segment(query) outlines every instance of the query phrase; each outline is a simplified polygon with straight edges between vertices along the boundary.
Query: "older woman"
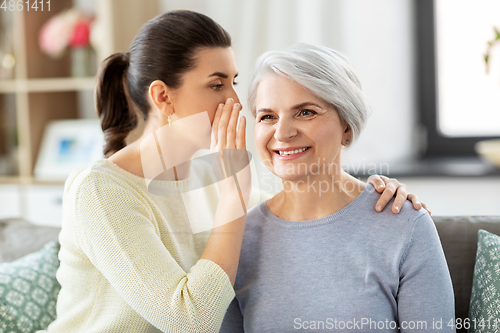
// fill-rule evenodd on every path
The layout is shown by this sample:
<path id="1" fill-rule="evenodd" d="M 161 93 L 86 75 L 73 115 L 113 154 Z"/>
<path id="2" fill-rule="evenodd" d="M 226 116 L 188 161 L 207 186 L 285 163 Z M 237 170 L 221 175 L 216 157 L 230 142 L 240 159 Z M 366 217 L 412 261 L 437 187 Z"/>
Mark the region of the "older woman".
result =
<path id="1" fill-rule="evenodd" d="M 262 203 L 249 212 L 235 286 L 236 297 L 226 314 L 221 332 L 286 332 L 298 330 L 331 331 L 370 331 L 409 332 L 453 331 L 446 324 L 454 318 L 454 300 L 451 280 L 438 235 L 432 220 L 426 211 L 409 209 L 410 203 L 406 201 L 400 214 L 395 215 L 387 210 L 377 214 L 374 207 L 379 196 L 371 185 L 359 181 L 341 169 L 342 148 L 352 144 L 359 137 L 367 117 L 367 104 L 358 79 L 349 63 L 341 54 L 326 47 L 298 44 L 282 51 L 266 53 L 259 58 L 249 96 L 249 105 L 256 116 L 255 139 L 259 155 L 271 172 L 282 179 L 284 189 L 270 200 Z"/>

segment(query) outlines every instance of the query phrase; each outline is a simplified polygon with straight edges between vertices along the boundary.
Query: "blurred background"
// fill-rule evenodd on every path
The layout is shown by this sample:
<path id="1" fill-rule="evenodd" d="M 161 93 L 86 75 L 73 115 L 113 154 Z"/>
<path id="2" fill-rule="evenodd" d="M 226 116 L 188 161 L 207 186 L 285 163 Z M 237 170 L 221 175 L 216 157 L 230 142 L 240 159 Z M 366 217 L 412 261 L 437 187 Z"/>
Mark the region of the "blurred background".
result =
<path id="1" fill-rule="evenodd" d="M 102 137 L 93 104 L 94 77 L 98 63 L 111 53 L 128 50 L 131 40 L 146 21 L 162 12 L 178 9 L 191 9 L 207 14 L 219 23 L 231 34 L 239 72 L 237 89 L 244 106 L 255 60 L 261 53 L 299 42 L 322 44 L 337 50 L 347 56 L 355 68 L 371 105 L 371 115 L 362 136 L 343 156 L 344 167 L 348 172 L 364 180 L 371 174 L 378 173 L 397 178 L 429 205 L 435 215 L 500 215 L 500 157 L 500 145 L 493 140 L 500 138 L 500 31 L 500 2 L 496 0 L 150 0 L 44 0 L 44 2 L 20 1 L 13 7 L 0 8 L 0 217 L 22 217 L 39 224 L 60 225 L 62 192 L 65 178 L 72 169 L 101 157 Z M 280 182 L 257 162 L 260 188 L 272 194 L 280 190 Z M 243 109 L 249 121 L 247 132 L 249 150 L 256 156 L 253 138 L 253 121 L 248 109 Z M 130 142 L 139 133 L 139 129 L 128 138 Z"/>

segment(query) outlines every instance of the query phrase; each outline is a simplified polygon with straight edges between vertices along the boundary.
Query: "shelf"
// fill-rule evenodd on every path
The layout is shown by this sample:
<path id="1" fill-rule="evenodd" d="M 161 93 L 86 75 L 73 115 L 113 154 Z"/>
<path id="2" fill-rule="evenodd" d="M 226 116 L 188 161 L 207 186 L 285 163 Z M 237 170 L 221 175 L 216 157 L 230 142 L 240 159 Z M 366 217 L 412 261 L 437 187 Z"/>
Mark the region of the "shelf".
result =
<path id="1" fill-rule="evenodd" d="M 0 12 L 0 30 L 5 36 L 0 39 L 5 39 L 0 53 L 11 52 L 15 57 L 15 67 L 8 72 L 1 72 L 0 87 L 0 184 L 39 185 L 63 185 L 65 180 L 38 179 L 34 174 L 34 168 L 39 157 L 40 147 L 47 125 L 55 120 L 96 118 L 93 94 L 96 84 L 96 80 L 93 71 L 85 77 L 77 76 L 73 69 L 78 68 L 80 52 L 67 49 L 61 57 L 56 59 L 50 57 L 41 50 L 38 38 L 43 25 L 55 15 L 63 10 L 71 8 L 94 12 L 103 25 L 100 29 L 95 53 L 90 53 L 90 58 L 98 63 L 113 53 L 129 49 L 133 39 L 143 24 L 160 13 L 157 0 L 103 0 L 93 1 L 59 0 L 51 4 L 51 11 L 15 11 L 6 13 Z"/>
<path id="2" fill-rule="evenodd" d="M 8 177 L 13 176 L 17 176 L 20 174 L 19 169 L 19 160 L 17 152 L 18 147 L 17 132 L 17 123 L 18 125 L 16 110 L 17 106 L 15 94 L 0 94 L 0 176 L 4 176 Z"/>
<path id="3" fill-rule="evenodd" d="M 95 77 L 74 78 L 70 77 L 71 78 L 54 78 L 40 79 L 18 80 L 0 80 L 0 93 L 30 92 L 51 92 L 70 91 L 93 90 L 95 86 Z"/>
<path id="4" fill-rule="evenodd" d="M 45 180 L 32 177 L 6 176 L 8 177 L 0 177 L 0 185 L 7 185 L 11 184 L 24 185 L 64 185 L 65 181 L 66 180 Z"/>

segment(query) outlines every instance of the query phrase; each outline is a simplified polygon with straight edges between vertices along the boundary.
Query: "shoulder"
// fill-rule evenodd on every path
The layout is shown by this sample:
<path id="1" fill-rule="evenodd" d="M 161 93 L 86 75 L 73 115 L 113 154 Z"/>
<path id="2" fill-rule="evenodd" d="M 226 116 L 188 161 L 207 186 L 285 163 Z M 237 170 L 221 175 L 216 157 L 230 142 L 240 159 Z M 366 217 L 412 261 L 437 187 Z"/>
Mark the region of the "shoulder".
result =
<path id="1" fill-rule="evenodd" d="M 425 223 L 427 229 L 434 227 L 433 222 L 428 213 L 425 209 L 415 210 L 411 202 L 406 201 L 398 214 L 392 213 L 392 207 L 394 200 L 392 198 L 381 212 L 377 212 L 375 208 L 376 204 L 380 197 L 379 193 L 375 191 L 371 185 L 367 184 L 365 190 L 356 200 L 354 204 L 344 216 L 347 220 L 347 228 L 355 228 L 364 233 L 366 238 L 378 243 L 383 242 L 390 244 L 392 248 L 399 248 L 403 251 L 411 244 L 415 237 L 421 237 L 420 229 L 415 227 Z"/>
<path id="2" fill-rule="evenodd" d="M 76 169 L 72 171 L 68 177 L 65 182 L 64 192 L 73 192 L 93 182 L 96 177 L 97 179 L 100 172 L 99 171 L 104 163 L 104 159 L 101 159 L 85 166 Z"/>
<path id="3" fill-rule="evenodd" d="M 141 178 L 130 173 L 122 169 L 108 160 L 103 158 L 85 166 L 73 170 L 65 182 L 65 188 L 69 189 L 84 183 L 96 182 L 97 181 L 106 183 L 110 185 L 114 183 L 125 185 L 126 184 L 132 185 L 137 183 Z"/>
<path id="4" fill-rule="evenodd" d="M 424 215 L 428 215 L 427 211 L 423 208 L 419 210 L 414 209 L 413 205 L 408 199 L 404 202 L 403 206 L 398 214 L 392 213 L 392 206 L 394 202 L 394 197 L 390 200 L 381 212 L 377 212 L 375 209 L 377 201 L 380 199 L 381 194 L 376 191 L 371 184 L 367 184 L 363 193 L 363 197 L 361 201 L 365 209 L 359 211 L 370 216 L 375 219 L 387 221 L 389 223 L 397 222 L 402 224 L 407 227 L 411 227 L 415 223 Z"/>
<path id="5" fill-rule="evenodd" d="M 100 160 L 85 167 L 73 171 L 66 181 L 65 190 L 63 197 L 63 226 L 67 228 L 71 226 L 76 229 L 83 228 L 105 228 L 118 230 L 126 223 L 137 220 L 139 217 L 152 221 L 156 220 L 146 191 L 140 189 L 140 184 L 134 184 L 134 180 L 127 179 L 127 175 L 122 175 L 119 170 L 114 170 L 106 161 Z"/>
<path id="6" fill-rule="evenodd" d="M 135 199 L 142 198 L 145 186 L 137 180 L 127 175 L 113 167 L 112 163 L 105 159 L 101 159 L 81 168 L 76 169 L 70 174 L 65 183 L 64 193 L 65 197 L 72 198 L 76 201 L 89 200 L 97 202 L 102 202 L 131 203 Z"/>

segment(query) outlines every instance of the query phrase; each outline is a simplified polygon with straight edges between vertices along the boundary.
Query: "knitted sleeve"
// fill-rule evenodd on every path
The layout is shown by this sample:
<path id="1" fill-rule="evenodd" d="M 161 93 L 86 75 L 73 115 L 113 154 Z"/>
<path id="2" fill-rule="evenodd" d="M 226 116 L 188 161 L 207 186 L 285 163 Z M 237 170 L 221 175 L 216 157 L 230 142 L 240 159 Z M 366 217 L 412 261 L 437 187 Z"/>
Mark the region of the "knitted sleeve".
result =
<path id="1" fill-rule="evenodd" d="M 398 310 L 398 316 L 401 327 L 401 332 L 413 332 L 417 326 L 427 332 L 456 332 L 453 328 L 447 325 L 451 320 L 454 324 L 454 298 L 452 282 L 444 254 L 435 225 L 429 215 L 426 213 L 421 215 L 414 221 L 412 231 L 400 264 L 400 282 L 397 296 Z M 437 329 L 438 324 L 442 322 L 442 328 Z"/>
<path id="2" fill-rule="evenodd" d="M 91 262 L 102 274 L 132 308 L 155 327 L 166 332 L 218 332 L 226 310 L 234 296 L 234 292 L 227 274 L 214 262 L 207 260 L 199 260 L 187 274 L 178 264 L 165 247 L 156 231 L 152 213 L 142 196 L 133 188 L 120 183 L 108 175 L 97 172 L 89 172 L 77 186 L 75 190 L 75 234 L 80 246 Z"/>

